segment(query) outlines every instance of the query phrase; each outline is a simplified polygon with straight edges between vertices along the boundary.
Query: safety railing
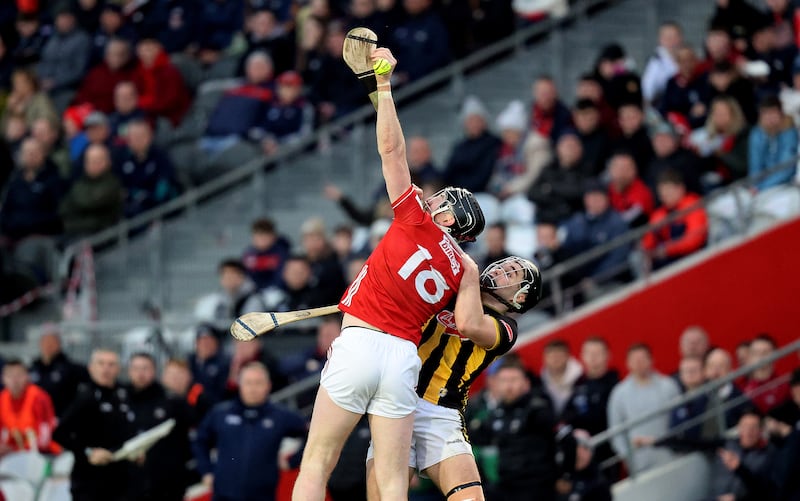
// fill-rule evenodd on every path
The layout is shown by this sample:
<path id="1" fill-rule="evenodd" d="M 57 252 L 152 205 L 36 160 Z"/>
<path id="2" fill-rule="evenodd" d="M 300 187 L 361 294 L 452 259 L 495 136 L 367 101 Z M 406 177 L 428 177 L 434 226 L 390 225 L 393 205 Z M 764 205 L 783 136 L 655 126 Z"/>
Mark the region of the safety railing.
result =
<path id="1" fill-rule="evenodd" d="M 717 391 L 722 387 L 760 368 L 800 351 L 800 340 L 796 340 L 760 360 L 733 371 L 727 375 L 706 383 L 694 390 L 684 393 L 652 411 L 633 418 L 617 426 L 608 429 L 592 437 L 588 442 L 592 447 L 596 447 L 612 440 L 620 435 L 624 436 L 626 444 L 624 457 L 617 456 L 606 461 L 601 467 L 607 467 L 624 460 L 627 464 L 630 477 L 635 477 L 637 473 L 635 466 L 634 447 L 631 432 L 634 428 L 670 412 L 679 407 L 700 397 L 711 394 Z M 724 412 L 745 402 L 748 398 L 769 390 L 775 386 L 786 382 L 790 378 L 787 374 L 764 385 L 757 390 L 741 399 L 733 399 L 727 402 L 719 402 L 713 407 L 702 414 L 661 436 L 653 437 L 657 443 L 671 437 L 675 436 L 689 428 L 699 425 L 709 419 L 715 419 L 720 430 L 725 430 L 724 421 Z"/>
<path id="2" fill-rule="evenodd" d="M 328 124 L 322 126 L 310 136 L 279 151 L 269 158 L 257 158 L 199 186 L 190 189 L 178 197 L 157 207 L 110 227 L 66 248 L 60 261 L 59 276 L 64 279 L 69 268 L 69 264 L 84 241 L 93 247 L 115 243 L 120 246 L 125 246 L 132 232 L 163 220 L 173 214 L 184 211 L 191 211 L 201 202 L 217 194 L 249 180 L 255 186 L 264 186 L 264 166 L 269 163 L 277 165 L 279 170 L 281 165 L 305 153 L 311 147 L 327 140 L 338 132 L 373 119 L 375 113 L 372 105 L 366 105 L 357 110 Z M 527 40 L 553 32 L 557 33 L 559 25 L 583 17 L 590 11 L 601 6 L 619 3 L 626 0 L 577 0 L 564 17 L 547 19 L 524 29 L 519 29 L 506 38 L 471 54 L 394 91 L 395 100 L 400 104 L 434 87 L 450 83 L 453 97 L 460 100 L 464 93 L 464 76 L 466 72 L 511 51 L 522 49 Z M 557 51 L 550 60 L 555 70 L 561 63 L 561 54 Z M 653 11 L 657 11 L 658 1 L 653 1 Z M 261 203 L 260 199 L 253 203 Z"/>
<path id="3" fill-rule="evenodd" d="M 570 311 L 570 299 L 582 291 L 580 283 L 566 289 L 561 286 L 564 277 L 577 271 L 596 260 L 621 247 L 630 247 L 641 254 L 636 248 L 643 237 L 648 234 L 673 223 L 698 209 L 706 209 L 723 197 L 729 197 L 735 209 L 734 224 L 730 226 L 730 232 L 717 241 L 708 241 L 706 248 L 722 243 L 729 238 L 747 233 L 757 208 L 754 203 L 745 203 L 742 199 L 744 193 L 752 193 L 751 189 L 761 181 L 774 174 L 788 170 L 796 171 L 800 156 L 796 156 L 753 177 L 744 178 L 716 190 L 685 209 L 673 212 L 657 223 L 645 225 L 631 230 L 589 250 L 555 265 L 542 273 L 543 283 L 549 285 L 551 294 L 541 302 L 539 308 L 552 308 L 558 317 Z M 629 259 L 627 262 L 608 272 L 606 278 L 611 278 L 624 271 L 631 271 L 634 276 L 642 280 L 647 279 L 651 271 L 645 260 Z M 800 191 L 800 186 L 794 181 L 786 185 Z"/>

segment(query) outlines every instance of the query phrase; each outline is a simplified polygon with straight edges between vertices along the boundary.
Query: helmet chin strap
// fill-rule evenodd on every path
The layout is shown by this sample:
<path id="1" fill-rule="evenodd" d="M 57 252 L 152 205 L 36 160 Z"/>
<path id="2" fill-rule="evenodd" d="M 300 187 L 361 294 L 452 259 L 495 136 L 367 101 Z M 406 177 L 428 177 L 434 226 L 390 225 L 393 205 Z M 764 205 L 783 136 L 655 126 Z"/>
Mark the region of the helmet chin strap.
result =
<path id="1" fill-rule="evenodd" d="M 480 289 L 491 296 L 497 300 L 502 304 L 507 307 L 509 311 L 517 311 L 517 307 L 500 296 L 492 290 L 488 289 L 484 289 Z"/>

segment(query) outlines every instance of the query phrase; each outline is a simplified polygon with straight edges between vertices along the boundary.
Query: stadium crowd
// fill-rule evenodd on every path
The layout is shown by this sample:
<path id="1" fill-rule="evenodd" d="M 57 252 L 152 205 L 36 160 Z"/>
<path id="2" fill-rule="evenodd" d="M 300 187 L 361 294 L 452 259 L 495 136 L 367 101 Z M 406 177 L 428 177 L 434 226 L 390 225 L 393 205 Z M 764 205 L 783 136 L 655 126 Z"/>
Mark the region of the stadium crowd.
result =
<path id="1" fill-rule="evenodd" d="M 52 276 L 41 254 L 165 202 L 210 174 L 176 161 L 175 145 L 189 138 L 193 148 L 224 163 L 226 153 L 267 154 L 365 103 L 363 90 L 340 58 L 344 34 L 351 26 L 371 26 L 399 57 L 398 84 L 405 83 L 547 14 L 515 11 L 511 2 L 434 3 L 430 0 L 328 2 L 216 0 L 198 9 L 183 0 L 112 2 L 81 0 L 55 5 L 22 0 L 0 6 L 0 190 L 1 270 L 13 269 L 21 287 L 2 287 L 2 303 Z M 479 195 L 488 220 L 481 265 L 508 255 L 514 228 L 535 226 L 536 245 L 527 252 L 544 269 L 648 222 L 658 222 L 718 187 L 762 172 L 797 155 L 800 110 L 800 75 L 794 6 L 785 0 L 770 0 L 763 10 L 738 0 L 719 0 L 701 51 L 684 43 L 679 23 L 661 25 L 656 48 L 640 76 L 620 45 L 607 45 L 575 85 L 576 102 L 566 105 L 551 77 L 536 77 L 530 97 L 509 103 L 494 121 L 478 98 L 466 99 L 461 114 L 464 137 L 453 145 L 445 165 L 437 166 L 425 137 L 408 138 L 408 156 L 415 183 L 429 193 L 444 185 L 464 186 Z M 14 360 L 4 366 L 0 413 L 4 451 L 35 446 L 43 452 L 74 451 L 73 489 L 77 499 L 119 499 L 127 485 L 135 499 L 180 498 L 187 484 L 200 481 L 213 486 L 218 499 L 237 499 L 274 490 L 279 470 L 295 466 L 299 455 L 280 450 L 281 438 L 303 436 L 305 419 L 269 402 L 270 392 L 319 371 L 339 325 L 327 319 L 304 333 L 318 338 L 308 352 L 277 358 L 261 343 L 223 341 L 218 327 L 247 311 L 286 311 L 335 303 L 373 245 L 388 228 L 389 201 L 376 195 L 369 207 L 361 207 L 332 184 L 324 190 L 359 226 L 370 227 L 365 239 L 354 226 L 338 226 L 329 237 L 322 221 L 313 217 L 301 228 L 301 243 L 289 242 L 268 217 L 252 222 L 252 240 L 241 256 L 219 263 L 220 290 L 198 300 L 195 352 L 162 365 L 145 352 L 121 362 L 115 352 L 96 350 L 85 369 L 65 358 L 55 331 L 42 336 L 40 358 L 30 368 Z M 564 340 L 546 346 L 542 371 L 532 371 L 511 355 L 491 367 L 486 389 L 469 404 L 467 420 L 490 500 L 515 492 L 536 493 L 543 499 L 608 499 L 608 485 L 621 474 L 616 468 L 600 470 L 599 463 L 617 454 L 635 459 L 625 467 L 639 471 L 664 463 L 678 452 L 695 449 L 716 452 L 715 499 L 763 499 L 765 491 L 780 499 L 797 499 L 799 379 L 756 393 L 776 377 L 770 366 L 636 429 L 631 444 L 617 440 L 591 451 L 586 438 L 770 353 L 776 347 L 768 335 L 757 336 L 735 356 L 712 346 L 700 328 L 682 334 L 679 372 L 668 377 L 653 371 L 653 355 L 645 344 L 629 347 L 624 380 L 608 366 L 606 341 L 589 339 L 576 354 Z M 709 238 L 706 213 L 699 209 L 644 237 L 638 247 L 657 268 L 704 248 Z M 628 248 L 619 248 L 562 280 L 589 295 L 607 280 L 628 281 Z M 129 438 L 171 417 L 178 423 L 168 438 L 137 463 L 110 463 L 110 452 Z M 718 423 L 707 421 L 661 442 L 667 431 L 718 403 L 743 394 L 751 397 L 726 415 L 726 426 L 738 429 L 740 438 L 724 443 Z M 352 499 L 365 475 L 357 468 L 359 443 L 333 477 L 342 499 Z M 198 130 L 194 121 L 203 80 L 231 77 Z M 754 198 L 792 182 L 795 168 L 760 179 L 749 192 Z M 248 470 L 232 469 L 221 460 L 229 446 L 247 460 Z M 23 406 L 35 422 L 20 428 L 16 415 Z M 124 361 L 129 382 L 119 382 Z"/>
<path id="2" fill-rule="evenodd" d="M 611 500 L 609 486 L 623 475 L 619 464 L 600 464 L 618 455 L 627 470 L 640 472 L 661 465 L 689 451 L 702 451 L 714 459 L 713 499 L 797 499 L 800 489 L 795 473 L 800 465 L 796 447 L 800 432 L 800 367 L 795 370 L 787 383 L 770 364 L 631 429 L 630 443 L 620 435 L 594 448 L 587 443 L 591 436 L 656 409 L 674 397 L 729 374 L 735 367 L 757 362 L 772 354 L 777 347 L 769 334 L 760 334 L 731 353 L 710 344 L 709 335 L 699 326 L 690 326 L 679 335 L 680 364 L 671 376 L 655 371 L 654 355 L 644 343 L 629 346 L 624 371 L 610 366 L 608 342 L 600 336 L 588 338 L 575 353 L 565 339 L 552 340 L 544 347 L 542 367 L 535 371 L 512 352 L 490 365 L 484 389 L 470 398 L 465 418 L 488 500 L 561 499 Z M 237 343 L 206 323 L 197 329 L 194 351 L 159 364 L 151 354 L 138 351 L 122 362 L 117 353 L 98 347 L 84 367 L 63 353 L 59 332 L 50 326 L 40 337 L 38 357 L 28 366 L 19 360 L 6 360 L 1 372 L 4 388 L 0 393 L 0 462 L 5 454 L 32 449 L 51 456 L 70 450 L 76 458 L 70 479 L 74 499 L 181 499 L 189 485 L 202 482 L 212 488 L 215 500 L 273 499 L 280 472 L 298 466 L 308 418 L 270 401 L 269 394 L 283 385 L 319 373 L 331 342 L 340 332 L 340 318 L 328 317 L 317 327 L 317 345 L 305 352 L 278 360 L 270 356 L 267 342 Z M 357 427 L 328 486 L 333 500 L 366 499 L 364 460 L 369 439 L 368 428 Z M 166 437 L 135 462 L 112 462 L 112 454 L 127 440 L 172 418 L 176 424 Z M 422 481 L 412 493 L 412 499 L 438 499 L 434 490 Z M 697 418 L 725 402 L 731 403 L 721 423 L 714 415 Z M 297 438 L 297 447 L 284 447 L 285 438 Z M 738 431 L 734 439 L 725 433 L 729 428 Z"/>

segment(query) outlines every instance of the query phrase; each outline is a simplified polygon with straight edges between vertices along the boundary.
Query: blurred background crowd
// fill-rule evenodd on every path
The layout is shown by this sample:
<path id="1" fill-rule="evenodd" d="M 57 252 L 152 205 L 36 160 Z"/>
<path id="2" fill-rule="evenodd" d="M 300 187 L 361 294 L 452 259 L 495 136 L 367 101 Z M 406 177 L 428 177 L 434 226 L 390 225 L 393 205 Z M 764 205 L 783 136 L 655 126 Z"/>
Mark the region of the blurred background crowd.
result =
<path id="1" fill-rule="evenodd" d="M 369 26 L 400 60 L 393 83 L 400 88 L 530 25 L 565 15 L 568 1 L 300 0 L 16 0 L 0 7 L 0 306 L 55 280 L 54 259 L 67 245 L 155 208 L 253 158 L 269 158 L 368 103 L 362 87 L 340 57 L 344 34 L 354 26 Z M 559 285 L 576 291 L 568 301 L 578 304 L 637 277 L 630 260 L 659 270 L 706 247 L 714 235 L 699 198 L 734 182 L 751 179 L 741 196 L 753 202 L 784 192 L 795 182 L 800 108 L 797 7 L 791 0 L 703 0 L 714 5 L 699 47 L 687 44 L 680 19 L 662 23 L 652 37 L 652 56 L 637 63 L 618 42 L 601 46 L 571 89 L 559 88 L 555 78 L 531 69 L 530 93 L 508 102 L 495 117 L 477 96 L 467 96 L 452 127 L 464 131 L 438 162 L 429 137 L 414 134 L 406 139 L 411 178 L 428 194 L 448 184 L 476 192 L 489 222 L 481 240 L 468 249 L 482 266 L 512 253 L 533 258 L 544 271 L 646 224 L 669 222 L 561 277 Z M 317 374 L 339 326 L 336 318 L 282 330 L 274 340 L 292 349 L 270 349 L 270 343 L 235 343 L 223 333 L 232 318 L 251 311 L 287 311 L 334 304 L 388 227 L 392 213 L 382 185 L 355 196 L 332 179 L 319 194 L 346 212 L 350 222 L 330 228 L 320 214 L 310 214 L 292 239 L 282 221 L 263 216 L 249 222 L 250 242 L 241 242 L 242 253 L 218 262 L 219 289 L 199 295 L 190 314 L 195 326 L 169 358 L 129 350 L 96 352 L 75 364 L 62 352 L 58 328 L 43 326 L 39 357 L 32 365 L 13 360 L 4 368 L 5 397 L 0 396 L 3 451 L 35 448 L 47 453 L 75 451 L 72 488 L 76 499 L 175 499 L 193 482 L 214 486 L 215 499 L 250 499 L 275 490 L 279 471 L 296 465 L 296 448 L 281 448 L 282 439 L 302 437 L 315 386 L 300 393 L 296 413 L 269 404 L 269 394 Z M 691 449 L 715 453 L 714 499 L 797 499 L 797 430 L 800 378 L 773 384 L 776 372 L 768 365 L 639 428 L 628 442 L 619 439 L 589 448 L 590 437 L 770 354 L 776 347 L 769 335 L 760 335 L 735 354 L 712 348 L 701 327 L 680 335 L 681 363 L 670 377 L 653 372 L 653 354 L 646 345 L 630 346 L 625 364 L 609 369 L 607 342 L 597 337 L 579 347 L 558 340 L 545 347 L 543 369 L 528 367 L 511 356 L 491 368 L 485 389 L 469 406 L 467 421 L 490 499 L 529 499 L 534 492 L 543 499 L 605 499 L 610 484 L 629 470 L 646 470 Z M 169 437 L 144 459 L 132 464 L 110 463 L 107 454 L 127 439 L 171 417 L 178 423 Z M 356 499 L 364 476 L 360 458 L 369 434 L 358 428 L 330 488 L 336 499 Z M 724 426 L 709 418 L 665 439 L 668 432 L 725 400 L 749 394 L 726 415 Z M 229 448 L 248 459 L 248 471 L 231 471 L 219 460 Z M 29 405 L 36 409 L 34 426 L 9 417 Z M 738 438 L 725 443 L 724 430 L 737 428 Z M 545 301 L 540 312 L 553 312 L 553 303 Z M 429 494 L 423 478 L 419 498 Z"/>

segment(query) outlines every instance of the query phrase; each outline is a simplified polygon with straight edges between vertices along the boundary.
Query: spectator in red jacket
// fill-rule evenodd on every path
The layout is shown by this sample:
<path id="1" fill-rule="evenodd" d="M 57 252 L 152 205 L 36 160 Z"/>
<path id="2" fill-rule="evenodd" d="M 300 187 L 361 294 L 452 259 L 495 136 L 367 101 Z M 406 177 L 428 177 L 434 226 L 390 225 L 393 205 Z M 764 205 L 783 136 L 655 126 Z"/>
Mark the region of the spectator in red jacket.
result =
<path id="1" fill-rule="evenodd" d="M 610 180 L 609 187 L 610 204 L 622 217 L 625 222 L 631 227 L 639 226 L 646 223 L 654 209 L 654 203 L 653 196 L 650 190 L 638 175 L 635 160 L 629 152 L 618 152 L 611 157 L 608 167 Z"/>
<path id="2" fill-rule="evenodd" d="M 708 232 L 708 225 L 706 211 L 702 208 L 698 208 L 684 216 L 680 217 L 644 236 L 642 246 L 652 260 L 654 269 L 667 265 L 704 247 L 706 243 Z M 660 176 L 657 187 L 658 195 L 663 204 L 650 217 L 650 225 L 660 222 L 676 211 L 682 211 L 696 204 L 700 198 L 697 194 L 687 193 L 684 183 L 680 175 L 674 171 L 666 171 Z"/>
<path id="3" fill-rule="evenodd" d="M 114 38 L 105 46 L 104 60 L 92 68 L 84 79 L 73 104 L 90 103 L 96 109 L 108 114 L 114 110 L 114 90 L 118 83 L 125 81 L 138 81 L 138 68 L 136 62 L 131 56 L 131 48 L 129 42 L 123 39 Z"/>
<path id="4" fill-rule="evenodd" d="M 191 99 L 190 94 L 179 71 L 170 61 L 160 42 L 152 36 L 147 36 L 140 40 L 135 48 L 140 62 L 139 107 L 153 117 L 166 117 L 175 127 L 179 124 L 191 105 Z"/>
<path id="5" fill-rule="evenodd" d="M 789 398 L 789 383 L 774 384 L 778 376 L 775 372 L 773 363 L 769 363 L 754 371 L 749 374 L 742 385 L 742 390 L 763 415 L 780 405 Z M 759 334 L 750 343 L 748 363 L 754 363 L 769 357 L 777 348 L 777 342 L 768 334 Z"/>
<path id="6" fill-rule="evenodd" d="M 27 368 L 20 360 L 10 360 L 3 365 L 2 378 L 5 389 L 0 392 L 0 456 L 5 452 L 35 449 L 45 453 L 59 453 L 62 449 L 50 438 L 56 423 L 55 414 L 51 398 L 45 391 L 30 382 Z"/>

